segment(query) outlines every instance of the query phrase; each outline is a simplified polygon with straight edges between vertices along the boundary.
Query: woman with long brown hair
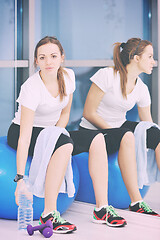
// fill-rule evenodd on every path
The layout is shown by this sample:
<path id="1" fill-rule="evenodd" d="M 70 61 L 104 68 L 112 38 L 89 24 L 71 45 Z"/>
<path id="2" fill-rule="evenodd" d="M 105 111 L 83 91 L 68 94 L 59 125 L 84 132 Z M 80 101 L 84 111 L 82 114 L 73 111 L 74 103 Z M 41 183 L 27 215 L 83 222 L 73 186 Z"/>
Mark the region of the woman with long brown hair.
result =
<path id="1" fill-rule="evenodd" d="M 150 109 L 151 101 L 148 88 L 142 81 L 138 75 L 143 72 L 147 74 L 151 74 L 155 63 L 153 56 L 153 50 L 152 43 L 146 40 L 142 40 L 139 38 L 131 38 L 125 43 L 118 42 L 114 44 L 114 54 L 113 52 L 114 67 L 107 67 L 101 69 L 91 77 L 92 84 L 85 102 L 83 117 L 80 125 L 80 129 L 99 129 L 104 135 L 107 148 L 107 153 L 110 154 L 119 150 L 118 159 L 123 179 L 125 183 L 132 202 L 129 207 L 130 211 L 141 212 L 155 216 L 159 215 L 153 211 L 133 190 L 133 185 L 138 189 L 137 180 L 137 176 L 135 152 L 135 146 L 134 137 L 132 133 L 137 128 L 149 122 L 149 127 L 144 131 L 139 128 L 144 135 L 146 132 L 146 139 L 147 145 L 144 150 L 142 145 L 138 146 L 145 152 L 147 148 L 155 150 L 156 160 L 156 173 L 160 167 L 160 131 L 158 127 L 153 126 Z M 133 108 L 136 103 L 138 106 L 138 111 L 141 122 L 141 125 L 137 122 L 126 121 L 126 115 L 127 111 Z M 145 180 L 145 184 L 150 184 L 149 180 Z M 154 180 L 154 181 L 158 180 L 157 173 Z"/>
<path id="2" fill-rule="evenodd" d="M 45 174 L 43 167 L 41 169 L 43 174 L 39 177 L 45 176 L 43 184 L 38 183 L 38 188 L 40 184 L 44 186 L 44 209 L 40 219 L 40 225 L 50 219 L 53 224 L 53 231 L 56 233 L 66 233 L 76 231 L 76 226 L 68 222 L 62 218 L 57 210 L 57 197 L 65 175 L 68 163 L 72 155 L 78 154 L 82 152 L 89 152 L 89 169 L 93 184 L 96 200 L 96 208 L 103 206 L 103 214 L 97 210 L 92 211 L 99 216 L 99 223 L 102 219 L 107 225 L 115 227 L 127 225 L 125 219 L 119 216 L 111 206 L 108 206 L 108 167 L 107 156 L 104 137 L 99 131 L 71 131 L 68 133 L 65 129 L 69 120 L 71 106 L 73 93 L 75 89 L 75 76 L 73 70 L 67 68 L 63 68 L 61 65 L 64 60 L 64 51 L 59 41 L 54 37 L 50 37 L 46 36 L 37 43 L 34 56 L 35 60 L 35 65 L 39 67 L 39 70 L 25 81 L 21 88 L 20 94 L 17 100 L 19 106 L 8 132 L 8 144 L 17 151 L 17 174 L 14 180 L 17 184 L 15 195 L 17 205 L 18 203 L 18 191 L 20 184 L 24 184 L 23 177 L 25 172 L 26 162 L 28 155 L 33 156 L 29 177 L 29 179 L 33 179 L 30 175 L 34 176 L 35 169 L 32 164 L 37 168 L 39 167 L 35 159 L 35 148 L 37 151 L 37 145 L 42 139 L 42 146 L 40 144 L 38 149 L 48 151 L 43 147 L 43 142 L 46 138 L 46 132 L 55 136 L 57 131 L 60 133 L 54 146 L 48 141 L 51 146 L 51 153 Z M 37 195 L 37 189 L 35 188 Z"/>

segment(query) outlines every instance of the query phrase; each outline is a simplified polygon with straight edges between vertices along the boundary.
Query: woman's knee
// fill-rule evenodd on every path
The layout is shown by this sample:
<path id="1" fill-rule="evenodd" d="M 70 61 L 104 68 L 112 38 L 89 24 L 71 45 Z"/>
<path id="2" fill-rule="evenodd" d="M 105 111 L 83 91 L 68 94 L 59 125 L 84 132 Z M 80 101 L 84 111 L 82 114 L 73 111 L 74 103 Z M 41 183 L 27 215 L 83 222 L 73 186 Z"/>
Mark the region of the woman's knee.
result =
<path id="1" fill-rule="evenodd" d="M 62 148 L 61 149 L 61 150 L 70 152 L 72 153 L 74 145 L 74 143 L 71 137 L 67 136 L 68 135 L 61 134 L 61 135 L 58 140 L 55 147 L 54 152 L 58 149 Z"/>
<path id="2" fill-rule="evenodd" d="M 61 155 L 65 156 L 66 160 L 70 155 L 71 157 L 73 150 L 73 144 L 71 143 L 68 143 L 64 144 L 58 147 L 53 153 L 54 156 L 55 152 L 57 154 L 61 154 L 58 156 L 63 156 Z"/>
<path id="3" fill-rule="evenodd" d="M 127 131 L 123 136 L 121 142 L 121 144 L 119 145 L 123 146 L 121 145 L 126 146 L 134 146 L 135 144 L 135 139 L 134 135 L 131 131 Z"/>
<path id="4" fill-rule="evenodd" d="M 67 142 L 69 143 L 64 144 L 60 147 L 62 151 L 63 150 L 64 152 L 68 152 L 70 155 L 73 151 L 73 144 L 71 142 Z"/>
<path id="5" fill-rule="evenodd" d="M 92 140 L 90 147 L 90 149 L 94 147 L 94 148 L 98 148 L 104 145 L 105 147 L 105 139 L 103 134 L 101 133 L 97 133 Z"/>

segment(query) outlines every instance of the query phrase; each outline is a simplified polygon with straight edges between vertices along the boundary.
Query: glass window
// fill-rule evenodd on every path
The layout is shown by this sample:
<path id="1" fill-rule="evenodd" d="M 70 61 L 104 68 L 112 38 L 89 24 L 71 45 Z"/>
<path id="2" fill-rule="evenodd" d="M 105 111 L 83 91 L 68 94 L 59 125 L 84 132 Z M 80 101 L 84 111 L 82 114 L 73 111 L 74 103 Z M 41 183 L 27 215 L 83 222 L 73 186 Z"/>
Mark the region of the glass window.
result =
<path id="1" fill-rule="evenodd" d="M 43 37 L 47 35 L 54 35 L 59 39 L 64 48 L 67 60 L 86 60 L 112 59 L 113 43 L 119 41 L 125 41 L 131 37 L 140 37 L 150 40 L 150 23 L 151 19 L 150 8 L 150 0 L 136 0 L 132 1 L 126 0 L 80 0 L 35 0 L 35 44 Z M 1 50 L 0 60 L 14 60 L 15 56 L 15 18 L 15 0 L 1 0 L 0 16 L 1 26 L 0 31 L 1 35 L 0 42 L 0 52 Z M 69 124 L 69 129 L 77 129 L 83 110 L 84 103 L 90 84 L 89 78 L 100 68 L 94 67 L 81 67 L 73 68 L 76 75 L 76 90 L 74 95 Z M 10 122 L 14 115 L 14 74 L 14 68 L 8 69 L 0 68 L 0 91 L 4 93 L 0 95 L 0 105 L 3 116 L 1 115 L 0 135 L 5 134 L 7 130 L 7 126 Z M 27 40 L 23 35 L 23 31 L 28 32 L 28 1 L 17 0 L 17 41 L 18 45 L 17 50 L 17 55 L 18 59 L 28 59 L 28 45 L 26 45 Z M 20 86 L 28 74 L 27 69 L 17 69 L 17 91 L 19 92 Z M 151 89 L 150 78 L 145 75 L 141 76 Z M 25 19 L 23 16 L 24 11 L 27 12 Z M 25 55 L 21 52 L 25 50 Z M 26 25 L 23 25 L 24 21 Z"/>
<path id="2" fill-rule="evenodd" d="M 54 0 L 56 1 L 47 0 L 47 5 L 45 0 L 36 0 L 36 38 L 37 42 L 41 37 L 48 35 L 55 35 L 61 42 L 65 52 L 67 60 L 84 60 L 113 59 L 113 43 L 118 42 L 124 42 L 133 37 L 145 38 L 150 40 L 150 0 L 136 0 L 132 1 L 126 0 L 80 0 Z M 69 121 L 68 130 L 77 129 L 82 116 L 84 103 L 91 83 L 90 84 L 89 78 L 100 68 L 92 67 L 85 67 L 73 68 L 76 75 L 76 90 L 74 94 L 71 112 L 71 116 Z M 142 74 L 142 78 L 150 87 L 150 77 Z"/>
<path id="3" fill-rule="evenodd" d="M 0 68 L 0 136 L 2 136 L 6 135 L 9 127 L 13 118 L 14 114 L 14 69 L 10 68 Z"/>
<path id="4" fill-rule="evenodd" d="M 7 133 L 8 128 L 14 115 L 14 69 L 12 68 L 0 68 L 0 136 L 6 135 Z M 14 17 L 15 19 L 14 12 L 14 0 L 1 0 L 0 5 L 0 20 L 1 24 L 0 31 L 0 61 L 9 60 L 14 60 L 14 34 L 15 28 Z"/>
<path id="5" fill-rule="evenodd" d="M 76 0 L 54 0 L 56 1 L 47 0 L 47 5 L 45 0 L 36 0 L 36 4 L 40 12 L 36 10 L 37 19 L 39 15 L 41 19 L 41 24 L 37 25 L 36 30 L 38 33 L 41 29 L 41 36 L 50 35 L 56 35 L 61 42 L 65 50 L 67 59 L 108 59 L 112 58 L 112 46 L 114 42 L 121 41 L 125 41 L 129 38 L 134 36 L 143 37 L 143 0 L 136 0 L 132 1 L 124 0 L 83 0 L 80 1 Z"/>
<path id="6" fill-rule="evenodd" d="M 14 33 L 15 29 L 14 18 L 15 18 L 14 11 L 14 0 L 1 0 L 0 3 L 0 24 L 1 22 L 0 31 L 0 54 L 0 60 L 14 60 Z"/>

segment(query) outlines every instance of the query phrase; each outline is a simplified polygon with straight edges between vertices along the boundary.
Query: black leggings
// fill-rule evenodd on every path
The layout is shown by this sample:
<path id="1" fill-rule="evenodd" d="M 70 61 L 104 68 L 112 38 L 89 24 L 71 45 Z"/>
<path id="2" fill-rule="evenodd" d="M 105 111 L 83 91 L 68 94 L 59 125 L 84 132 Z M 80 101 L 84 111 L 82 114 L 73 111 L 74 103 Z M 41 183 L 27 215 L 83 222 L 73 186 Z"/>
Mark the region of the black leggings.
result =
<path id="1" fill-rule="evenodd" d="M 152 128 L 147 129 L 147 148 L 149 148 L 155 150 L 160 141 L 160 131 L 159 129 L 155 127 L 150 127 Z M 134 134 L 134 131 L 136 127 L 139 122 L 125 121 L 127 122 L 124 122 L 120 128 L 125 128 L 126 130 L 126 128 L 130 129 Z"/>
<path id="2" fill-rule="evenodd" d="M 61 146 L 65 144 L 70 143 L 74 146 L 72 155 L 75 155 L 84 152 L 88 152 L 90 147 L 90 145 L 95 136 L 100 133 L 99 131 L 91 130 L 89 133 L 85 130 L 81 131 L 70 131 L 70 137 L 67 136 L 62 133 L 59 138 L 57 142 L 53 151 L 53 153 Z M 16 124 L 12 123 L 8 131 L 7 140 L 9 146 L 16 150 L 17 150 L 18 140 L 19 138 L 20 126 Z M 31 156 L 33 156 L 34 149 L 37 138 L 39 134 L 44 128 L 37 127 L 33 127 L 30 145 L 28 154 Z"/>
<path id="3" fill-rule="evenodd" d="M 113 128 L 109 129 L 99 129 L 99 131 L 103 134 L 105 139 L 106 145 L 107 154 L 109 155 L 114 153 L 118 151 L 120 146 L 121 141 L 126 132 L 130 132 L 132 131 L 128 128 Z M 97 130 L 92 130 L 84 128 L 80 126 L 79 129 L 83 131 L 85 129 L 88 131 L 95 131 Z"/>

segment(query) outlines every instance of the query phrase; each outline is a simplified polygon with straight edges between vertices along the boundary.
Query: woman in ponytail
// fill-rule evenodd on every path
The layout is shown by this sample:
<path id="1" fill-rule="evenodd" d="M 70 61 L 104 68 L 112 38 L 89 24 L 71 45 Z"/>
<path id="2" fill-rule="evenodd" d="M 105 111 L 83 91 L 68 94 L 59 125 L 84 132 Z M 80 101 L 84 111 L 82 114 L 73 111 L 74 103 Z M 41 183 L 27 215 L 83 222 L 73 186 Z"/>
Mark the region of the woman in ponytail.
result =
<path id="1" fill-rule="evenodd" d="M 18 205 L 18 190 L 20 185 L 25 183 L 23 180 L 28 155 L 33 156 L 29 174 L 29 178 L 34 195 L 44 197 L 44 209 L 39 219 L 40 224 L 44 224 L 47 220 L 51 220 L 53 225 L 53 231 L 56 233 L 70 233 L 77 230 L 76 226 L 63 219 L 57 209 L 57 198 L 60 191 L 67 192 L 69 197 L 73 197 L 75 193 L 75 189 L 73 185 L 73 175 L 71 167 L 71 156 L 83 152 L 89 152 L 89 160 L 88 164 L 93 184 L 96 201 L 96 207 L 93 211 L 94 221 L 100 223 L 106 223 L 106 225 L 114 227 L 122 227 L 126 225 L 126 220 L 118 215 L 112 207 L 108 205 L 108 162 L 105 142 L 103 134 L 98 131 L 72 131 L 68 132 L 65 128 L 67 126 L 69 119 L 73 93 L 75 90 L 75 76 L 72 69 L 64 68 L 61 65 L 64 60 L 64 51 L 59 41 L 54 37 L 46 36 L 40 40 L 36 46 L 34 56 L 35 65 L 40 69 L 27 79 L 21 87 L 21 91 L 17 100 L 19 106 L 8 132 L 8 145 L 17 151 L 17 174 L 14 180 L 17 184 L 15 195 L 16 202 Z M 65 171 L 70 170 L 67 175 Z M 61 185 L 63 188 L 61 191 Z"/>
<path id="2" fill-rule="evenodd" d="M 99 129 L 104 135 L 108 154 L 112 154 L 118 150 L 118 159 L 123 179 L 131 199 L 130 210 L 136 212 L 141 212 L 156 216 L 160 216 L 156 213 L 137 195 L 135 189 L 143 187 L 145 185 L 149 185 L 156 181 L 160 181 L 160 133 L 159 126 L 153 123 L 150 110 L 151 100 L 148 88 L 142 81 L 138 75 L 142 73 L 151 74 L 155 63 L 153 56 L 153 48 L 151 42 L 137 38 L 131 38 L 125 43 L 118 42 L 114 44 L 114 50 L 113 55 L 114 67 L 106 67 L 101 69 L 91 77 L 92 84 L 88 93 L 85 104 L 82 119 L 80 125 L 80 129 Z M 127 111 L 133 108 L 137 103 L 140 122 L 127 121 L 126 116 Z M 134 190 L 131 186 L 136 186 Z M 136 148 L 136 155 L 135 152 L 135 146 Z"/>

